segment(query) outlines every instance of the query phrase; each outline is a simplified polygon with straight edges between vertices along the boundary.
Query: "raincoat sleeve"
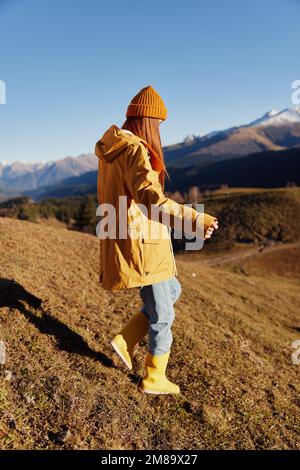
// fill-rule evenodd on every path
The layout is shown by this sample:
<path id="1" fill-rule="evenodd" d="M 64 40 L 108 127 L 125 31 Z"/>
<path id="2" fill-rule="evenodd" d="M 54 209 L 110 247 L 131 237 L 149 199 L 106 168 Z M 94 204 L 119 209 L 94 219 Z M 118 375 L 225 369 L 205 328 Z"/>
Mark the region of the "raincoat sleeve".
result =
<path id="1" fill-rule="evenodd" d="M 145 206 L 148 218 L 152 219 L 157 217 L 157 212 L 152 210 L 153 205 L 160 211 L 159 221 L 177 230 L 182 230 L 182 223 L 184 227 L 184 233 L 200 234 L 201 238 L 205 236 L 207 230 L 213 221 L 218 219 L 206 213 L 197 211 L 193 208 L 186 205 L 180 204 L 165 196 L 157 176 L 157 173 L 153 170 L 149 160 L 147 151 L 143 145 L 136 146 L 136 144 L 127 155 L 126 164 L 126 169 L 124 173 L 126 184 L 133 198 L 137 204 Z"/>

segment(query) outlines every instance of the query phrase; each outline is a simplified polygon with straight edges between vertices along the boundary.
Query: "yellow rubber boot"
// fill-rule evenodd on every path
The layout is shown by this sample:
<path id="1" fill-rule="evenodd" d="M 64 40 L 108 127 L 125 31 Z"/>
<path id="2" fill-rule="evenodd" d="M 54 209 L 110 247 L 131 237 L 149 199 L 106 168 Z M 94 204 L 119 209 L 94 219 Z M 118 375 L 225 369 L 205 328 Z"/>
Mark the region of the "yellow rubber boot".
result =
<path id="1" fill-rule="evenodd" d="M 168 361 L 170 353 L 170 351 L 162 355 L 153 355 L 148 352 L 146 358 L 145 368 L 146 372 L 146 376 L 140 381 L 139 386 L 140 390 L 145 393 L 152 394 L 179 394 L 180 390 L 179 386 L 173 383 L 168 380 L 165 374 Z"/>
<path id="2" fill-rule="evenodd" d="M 148 332 L 149 321 L 145 314 L 139 312 L 130 319 L 130 320 L 120 333 L 118 334 L 112 339 L 111 344 L 117 353 L 130 370 L 132 368 L 132 357 L 134 346 L 145 337 Z"/>

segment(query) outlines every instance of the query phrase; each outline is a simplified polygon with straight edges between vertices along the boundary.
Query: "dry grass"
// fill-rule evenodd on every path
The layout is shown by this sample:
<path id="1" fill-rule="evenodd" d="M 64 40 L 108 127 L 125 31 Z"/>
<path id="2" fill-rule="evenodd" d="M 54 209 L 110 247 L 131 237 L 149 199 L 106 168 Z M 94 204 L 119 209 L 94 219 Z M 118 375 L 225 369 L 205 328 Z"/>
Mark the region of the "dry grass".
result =
<path id="1" fill-rule="evenodd" d="M 1 267 L 0 294 L 0 338 L 6 342 L 8 358 L 6 367 L 12 372 L 11 382 L 0 382 L 0 447 L 6 449 L 45 449 L 50 448 L 93 449 L 300 449 L 300 398 L 299 367 L 291 363 L 292 341 L 300 338 L 300 305 L 299 278 L 285 276 L 285 268 L 270 277 L 268 259 L 257 261 L 253 270 L 231 270 L 224 266 L 208 266 L 199 258 L 192 259 L 189 255 L 178 257 L 179 278 L 184 289 L 176 307 L 177 316 L 174 325 L 174 339 L 168 375 L 182 387 L 181 396 L 151 397 L 140 394 L 136 387 L 137 375 L 141 373 L 147 343 L 137 349 L 135 373 L 130 374 L 121 365 L 109 346 L 109 339 L 141 305 L 137 288 L 114 293 L 103 290 L 98 284 L 98 240 L 92 236 L 11 219 L 0 219 L 0 245 Z M 67 428 L 72 432 L 72 439 L 63 445 L 55 443 L 51 434 Z M 287 252 L 275 254 L 284 262 Z"/>
<path id="2" fill-rule="evenodd" d="M 276 276 L 288 278 L 292 281 L 298 282 L 300 277 L 300 242 L 292 244 L 288 244 L 264 250 L 264 251 L 260 256 L 250 257 L 243 263 L 242 268 L 248 275 L 253 274 L 269 276 Z"/>

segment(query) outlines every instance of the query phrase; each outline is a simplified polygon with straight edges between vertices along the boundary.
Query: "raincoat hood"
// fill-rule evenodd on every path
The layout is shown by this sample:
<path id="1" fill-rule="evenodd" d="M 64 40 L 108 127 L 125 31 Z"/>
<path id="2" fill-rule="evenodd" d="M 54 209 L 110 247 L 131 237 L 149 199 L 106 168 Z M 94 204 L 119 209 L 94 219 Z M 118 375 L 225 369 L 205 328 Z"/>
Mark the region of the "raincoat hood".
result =
<path id="1" fill-rule="evenodd" d="M 101 138 L 96 144 L 95 149 L 95 154 L 98 158 L 103 160 L 107 162 L 111 162 L 123 152 L 125 148 L 134 143 L 139 142 L 146 142 L 142 139 L 131 132 L 120 128 L 114 124 L 107 129 Z"/>

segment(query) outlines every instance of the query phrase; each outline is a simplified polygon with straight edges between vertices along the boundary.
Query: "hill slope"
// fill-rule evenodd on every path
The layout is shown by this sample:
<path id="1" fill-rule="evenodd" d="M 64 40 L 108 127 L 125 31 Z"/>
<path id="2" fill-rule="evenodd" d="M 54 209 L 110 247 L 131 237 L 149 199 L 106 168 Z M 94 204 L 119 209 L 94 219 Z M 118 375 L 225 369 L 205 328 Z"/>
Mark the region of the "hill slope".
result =
<path id="1" fill-rule="evenodd" d="M 200 164 L 185 168 L 171 168 L 169 173 L 171 178 L 171 190 L 176 190 L 185 191 L 190 187 L 195 185 L 200 186 L 219 185 L 226 184 L 230 187 L 261 187 L 268 188 L 285 187 L 288 182 L 292 182 L 298 185 L 300 184 L 300 147 L 290 150 L 262 152 L 247 156 L 204 165 Z"/>
<path id="2" fill-rule="evenodd" d="M 142 395 L 136 389 L 137 376 L 140 372 L 146 350 L 144 344 L 137 350 L 137 370 L 131 375 L 121 365 L 107 342 L 141 305 L 137 289 L 111 293 L 98 286 L 98 240 L 91 236 L 16 220 L 3 218 L 0 222 L 1 277 L 0 284 L 0 335 L 7 345 L 7 369 L 12 372 L 11 381 L 0 381 L 0 448 L 59 448 L 54 438 L 56 432 L 68 428 L 72 434 L 70 441 L 64 444 L 63 448 L 92 449 L 100 448 L 113 449 L 280 448 L 299 448 L 300 391 L 299 367 L 291 363 L 292 341 L 300 338 L 299 310 L 300 306 L 299 277 L 284 277 L 278 274 L 261 274 L 256 265 L 256 274 L 233 272 L 220 266 L 208 266 L 195 256 L 183 255 L 178 258 L 179 277 L 184 291 L 176 306 L 176 318 L 174 326 L 174 343 L 168 372 L 169 377 L 181 385 L 182 396 L 151 397 Z"/>

